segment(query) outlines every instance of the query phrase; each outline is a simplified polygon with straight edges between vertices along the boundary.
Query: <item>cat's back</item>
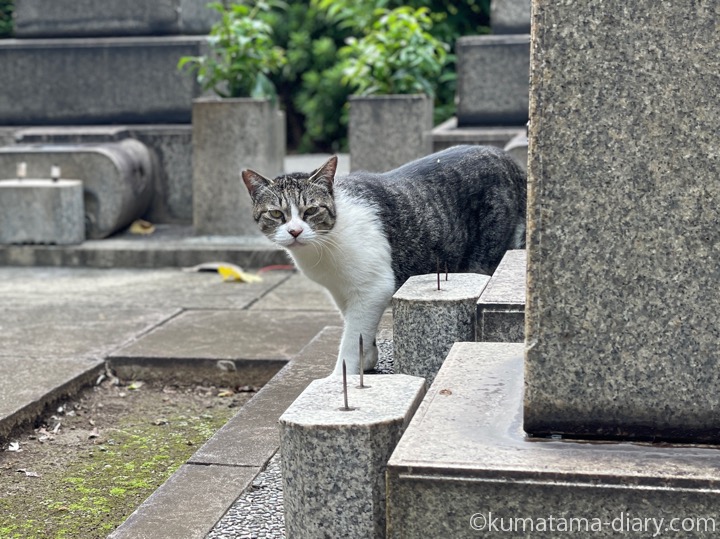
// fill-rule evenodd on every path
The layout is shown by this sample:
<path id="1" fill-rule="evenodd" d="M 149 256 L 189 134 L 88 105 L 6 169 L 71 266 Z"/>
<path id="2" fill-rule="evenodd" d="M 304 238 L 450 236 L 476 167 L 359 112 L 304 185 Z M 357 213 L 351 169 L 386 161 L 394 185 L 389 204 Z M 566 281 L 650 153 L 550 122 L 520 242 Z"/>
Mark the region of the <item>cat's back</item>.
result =
<path id="1" fill-rule="evenodd" d="M 492 271 L 506 249 L 519 247 L 512 240 L 519 224 L 524 223 L 526 200 L 526 175 L 511 156 L 499 148 L 482 146 L 456 146 L 411 162 L 386 173 L 355 172 L 336 180 L 337 192 L 370 205 L 376 210 L 393 250 L 393 265 L 400 282 L 408 275 L 427 272 L 435 260 L 448 261 L 451 270 Z"/>

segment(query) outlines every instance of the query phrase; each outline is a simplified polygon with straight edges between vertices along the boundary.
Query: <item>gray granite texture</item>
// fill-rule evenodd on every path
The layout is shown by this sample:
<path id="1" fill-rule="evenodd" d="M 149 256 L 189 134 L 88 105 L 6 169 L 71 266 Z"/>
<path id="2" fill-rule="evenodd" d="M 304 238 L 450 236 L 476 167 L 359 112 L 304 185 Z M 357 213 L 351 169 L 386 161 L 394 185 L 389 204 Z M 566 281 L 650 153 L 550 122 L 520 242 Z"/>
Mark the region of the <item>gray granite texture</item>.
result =
<path id="1" fill-rule="evenodd" d="M 388 462 L 388 536 L 393 538 L 533 537 L 617 537 L 623 535 L 642 537 L 714 537 L 717 532 L 717 509 L 720 498 L 720 451 L 693 445 L 576 442 L 560 439 L 532 440 L 522 430 L 523 388 L 523 345 L 507 343 L 457 343 Z"/>
<path id="2" fill-rule="evenodd" d="M 349 141 L 351 164 L 351 170 L 365 170 L 375 172 L 386 172 L 408 162 L 432 153 L 433 100 L 424 95 L 400 95 L 350 96 Z"/>
<path id="3" fill-rule="evenodd" d="M 430 386 L 451 347 L 456 341 L 474 341 L 476 332 L 476 302 L 490 279 L 487 275 L 451 273 L 445 281 L 445 274 L 441 273 L 440 290 L 437 289 L 437 274 L 430 274 L 411 277 L 395 294 L 392 299 L 393 321 L 394 368 L 396 373 L 424 377 Z"/>
<path id="4" fill-rule="evenodd" d="M 112 0 L 15 0 L 15 23 L 14 34 L 19 38 L 42 37 L 118 36 L 131 35 L 159 35 L 189 33 L 207 33 L 213 23 L 219 16 L 215 11 L 205 8 L 207 0 L 126 0 L 119 2 Z"/>
<path id="5" fill-rule="evenodd" d="M 459 38 L 456 43 L 457 65 L 457 108 L 458 126 L 501 125 L 523 125 L 528 121 L 529 65 L 529 37 L 526 33 L 500 36 L 467 36 Z"/>
<path id="6" fill-rule="evenodd" d="M 48 180 L 28 179 L 16 180 L 0 180 L 0 244 L 24 243 L 67 244 L 78 244 L 85 240 L 85 226 L 82 183 L 78 180 L 59 180 L 55 182 Z"/>
<path id="7" fill-rule="evenodd" d="M 196 231 L 200 234 L 261 236 L 260 231 L 252 216 L 252 202 L 241 177 L 241 171 L 250 168 L 272 179 L 284 171 L 283 159 L 285 154 L 284 115 L 278 111 L 277 105 L 263 99 L 239 98 L 235 99 L 201 98 L 193 101 L 193 153 L 193 220 Z"/>
<path id="8" fill-rule="evenodd" d="M 720 69 L 720 43 L 718 3 L 711 0 L 696 1 L 690 10 L 686 4 L 645 0 L 585 0 L 569 3 L 537 1 L 534 10 L 528 216 L 529 221 L 525 427 L 532 433 L 556 432 L 584 436 L 720 441 L 720 334 L 717 260 L 720 256 L 720 181 L 720 154 L 717 150 L 720 113 L 716 98 Z"/>
<path id="9" fill-rule="evenodd" d="M 93 239 L 103 238 L 128 225 L 143 214 L 149 205 L 153 192 L 153 171 L 151 157 L 146 146 L 134 139 L 127 139 L 118 142 L 66 145 L 24 144 L 0 147 L 0 177 L 14 177 L 18 162 L 26 162 L 28 177 L 49 178 L 51 166 L 60 166 L 62 178 L 78 179 L 82 181 L 84 192 L 84 220 L 87 237 Z"/>
<path id="10" fill-rule="evenodd" d="M 0 63 L 3 67 L 4 78 L 3 91 L 0 95 L 0 124 L 9 125 L 167 123 L 187 123 L 191 117 L 191 100 L 201 92 L 193 76 L 176 68 L 181 56 L 203 54 L 205 47 L 205 38 L 200 36 L 157 37 L 34 39 L 7 39 L 0 41 Z"/>
<path id="11" fill-rule="evenodd" d="M 480 342 L 524 342 L 524 313 L 526 297 L 526 250 L 512 250 L 507 252 L 493 274 L 477 302 L 477 323 L 476 340 Z"/>
<path id="12" fill-rule="evenodd" d="M 493 0 L 490 5 L 491 13 L 491 26 L 494 34 L 530 34 L 531 8 L 531 0 Z"/>
<path id="13" fill-rule="evenodd" d="M 373 537 L 385 537 L 385 470 L 387 461 L 425 393 L 424 379 L 402 375 L 369 375 L 364 377 L 366 388 L 359 388 L 359 375 L 348 376 L 348 399 L 350 411 L 343 409 L 342 378 L 335 376 L 313 381 L 280 418 L 280 445 L 282 464 L 285 523 L 288 536 L 293 538 L 342 537 L 363 539 Z"/>

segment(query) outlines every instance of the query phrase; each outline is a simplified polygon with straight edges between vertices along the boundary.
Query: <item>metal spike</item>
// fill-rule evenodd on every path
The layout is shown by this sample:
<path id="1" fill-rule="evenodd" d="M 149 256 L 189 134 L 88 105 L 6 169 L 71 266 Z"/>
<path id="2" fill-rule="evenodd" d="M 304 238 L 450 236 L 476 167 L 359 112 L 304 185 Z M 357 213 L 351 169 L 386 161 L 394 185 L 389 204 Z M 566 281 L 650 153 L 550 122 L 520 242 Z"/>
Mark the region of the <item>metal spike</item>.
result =
<path id="1" fill-rule="evenodd" d="M 343 359 L 342 366 L 343 389 L 344 405 L 344 410 L 348 411 L 350 410 L 348 402 L 347 380 L 346 365 L 345 359 L 344 361 Z"/>
<path id="2" fill-rule="evenodd" d="M 437 288 L 438 292 L 441 288 L 440 287 L 440 261 L 438 257 L 436 260 L 437 284 Z"/>
<path id="3" fill-rule="evenodd" d="M 448 281 L 448 265 L 446 261 L 445 266 L 445 281 Z"/>
<path id="4" fill-rule="evenodd" d="M 360 333 L 359 340 L 359 365 L 360 369 L 359 376 L 359 386 L 361 389 L 364 388 L 364 356 L 363 337 Z"/>

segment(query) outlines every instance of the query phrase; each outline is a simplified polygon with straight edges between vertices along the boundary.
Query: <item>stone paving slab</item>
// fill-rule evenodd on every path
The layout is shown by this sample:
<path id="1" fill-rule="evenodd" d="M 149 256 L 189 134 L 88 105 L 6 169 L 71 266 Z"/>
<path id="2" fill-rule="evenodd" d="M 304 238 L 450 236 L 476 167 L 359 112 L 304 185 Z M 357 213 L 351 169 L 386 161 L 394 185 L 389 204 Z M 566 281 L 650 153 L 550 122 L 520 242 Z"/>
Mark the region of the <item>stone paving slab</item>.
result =
<path id="1" fill-rule="evenodd" d="M 256 303 L 252 305 L 251 310 L 268 310 L 337 311 L 335 304 L 325 288 L 298 273 L 294 275 L 267 294 Z"/>
<path id="2" fill-rule="evenodd" d="M 110 358 L 133 358 L 139 360 L 150 358 L 236 360 L 291 360 L 324 326 L 341 324 L 340 315 L 335 313 L 299 312 L 209 310 L 184 312 L 172 320 L 134 342 L 112 354 Z"/>
<path id="3" fill-rule="evenodd" d="M 82 387 L 92 382 L 103 368 L 103 359 L 29 357 L 25 356 L 0 357 L 0 396 L 0 440 L 5 439 L 15 427 L 29 421 L 32 421 L 41 414 L 46 404 L 69 395 L 74 395 Z"/>
<path id="4" fill-rule="evenodd" d="M 247 487 L 261 469 L 257 467 L 207 466 L 183 465 L 174 475 L 148 498 L 122 525 L 109 535 L 109 539 L 177 539 L 204 538 L 214 522 L 218 520 L 231 505 L 239 493 Z"/>
<path id="5" fill-rule="evenodd" d="M 67 304 L 104 307 L 110 309 L 129 307 L 201 309 L 243 309 L 289 277 L 290 272 L 267 272 L 262 275 L 263 283 L 224 282 L 218 274 L 213 272 L 188 273 L 177 269 L 163 269 L 150 272 L 127 269 L 65 268 L 32 268 L 0 268 L 0 294 L 3 306 L 15 308 L 31 305 L 39 305 L 56 308 Z"/>

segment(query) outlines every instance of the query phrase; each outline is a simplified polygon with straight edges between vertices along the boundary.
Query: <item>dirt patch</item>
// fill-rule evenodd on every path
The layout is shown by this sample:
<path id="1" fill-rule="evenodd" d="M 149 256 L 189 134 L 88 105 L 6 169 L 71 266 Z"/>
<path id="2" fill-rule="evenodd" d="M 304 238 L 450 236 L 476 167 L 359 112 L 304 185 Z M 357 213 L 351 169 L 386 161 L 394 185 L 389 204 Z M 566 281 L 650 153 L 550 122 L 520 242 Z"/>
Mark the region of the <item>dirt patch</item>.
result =
<path id="1" fill-rule="evenodd" d="M 257 387 L 232 388 L 198 385 L 166 385 L 156 382 L 122 382 L 110 376 L 96 386 L 85 390 L 74 398 L 58 405 L 32 427 L 14 434 L 0 452 L 0 538 L 104 538 L 121 523 L 159 486 L 252 397 Z"/>

